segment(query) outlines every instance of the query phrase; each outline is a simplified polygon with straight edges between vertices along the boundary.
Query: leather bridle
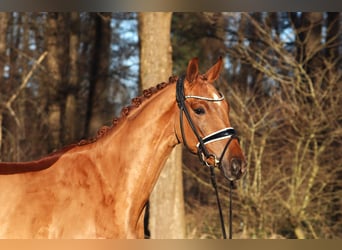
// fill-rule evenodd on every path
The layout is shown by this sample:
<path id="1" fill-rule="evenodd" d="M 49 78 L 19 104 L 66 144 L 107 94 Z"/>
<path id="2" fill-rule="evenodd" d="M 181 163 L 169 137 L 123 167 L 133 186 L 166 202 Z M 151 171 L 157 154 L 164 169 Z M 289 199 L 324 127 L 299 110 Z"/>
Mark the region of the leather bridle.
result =
<path id="1" fill-rule="evenodd" d="M 199 134 L 198 130 L 195 126 L 188 109 L 185 104 L 186 99 L 190 98 L 203 100 L 211 102 L 217 102 L 225 100 L 223 94 L 218 98 L 212 98 L 199 96 L 189 95 L 184 95 L 184 77 L 182 77 L 177 80 L 176 91 L 176 98 L 180 112 L 180 124 L 182 139 L 185 146 L 191 152 L 190 148 L 188 145 L 185 135 L 184 129 L 183 112 L 185 116 L 191 129 L 196 137 L 198 141 L 197 146 L 197 153 L 200 160 L 204 165 L 208 166 L 212 166 L 221 168 L 222 162 L 223 157 L 227 150 L 229 145 L 233 139 L 239 139 L 235 131 L 232 127 L 223 128 L 202 138 Z M 223 149 L 222 153 L 218 156 L 208 151 L 206 144 L 223 139 L 229 139 Z M 213 159 L 214 165 L 210 164 L 208 160 Z"/>
<path id="2" fill-rule="evenodd" d="M 176 88 L 176 98 L 178 106 L 180 110 L 180 122 L 181 134 L 183 143 L 188 150 L 192 152 L 189 147 L 187 143 L 184 131 L 183 113 L 184 113 L 189 125 L 191 128 L 198 141 L 197 146 L 197 153 L 199 158 L 202 163 L 210 168 L 212 185 L 213 185 L 215 191 L 220 218 L 223 237 L 225 239 L 227 238 L 225 229 L 225 225 L 223 217 L 222 210 L 217 187 L 215 174 L 214 167 L 219 167 L 222 171 L 222 160 L 227 150 L 229 145 L 233 139 L 239 139 L 233 127 L 229 127 L 221 129 L 202 138 L 199 134 L 192 120 L 188 109 L 185 104 L 186 99 L 192 98 L 211 102 L 215 102 L 224 101 L 224 96 L 220 93 L 220 98 L 214 98 L 199 96 L 189 95 L 185 95 L 184 90 L 184 77 L 180 77 L 182 78 L 178 78 Z M 209 152 L 205 144 L 224 139 L 229 139 L 224 147 L 220 156 L 218 157 L 214 154 Z M 232 193 L 233 181 L 229 179 L 230 189 L 229 218 L 229 239 L 232 239 Z M 214 165 L 209 163 L 210 158 L 213 158 Z"/>

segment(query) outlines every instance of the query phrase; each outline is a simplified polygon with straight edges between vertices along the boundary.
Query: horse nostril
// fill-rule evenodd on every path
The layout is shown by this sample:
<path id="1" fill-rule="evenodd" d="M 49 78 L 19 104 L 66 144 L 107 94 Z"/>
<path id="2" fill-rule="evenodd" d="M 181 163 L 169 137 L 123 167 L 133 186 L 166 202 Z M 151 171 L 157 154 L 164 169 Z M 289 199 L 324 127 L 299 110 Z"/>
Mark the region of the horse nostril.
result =
<path id="1" fill-rule="evenodd" d="M 231 161 L 231 171 L 232 175 L 236 176 L 237 177 L 241 175 L 241 167 L 242 163 L 240 159 L 234 158 Z"/>

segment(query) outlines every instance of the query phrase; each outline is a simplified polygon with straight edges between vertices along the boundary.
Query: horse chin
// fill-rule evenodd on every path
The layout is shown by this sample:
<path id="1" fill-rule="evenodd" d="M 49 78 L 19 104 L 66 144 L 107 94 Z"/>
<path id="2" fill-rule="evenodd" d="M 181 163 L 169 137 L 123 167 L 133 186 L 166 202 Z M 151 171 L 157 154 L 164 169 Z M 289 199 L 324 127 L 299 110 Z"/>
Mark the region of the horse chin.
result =
<path id="1" fill-rule="evenodd" d="M 225 167 L 221 167 L 221 171 L 223 175 L 226 179 L 230 181 L 234 181 L 238 179 L 237 177 L 232 175 L 229 170 L 228 171 Z"/>

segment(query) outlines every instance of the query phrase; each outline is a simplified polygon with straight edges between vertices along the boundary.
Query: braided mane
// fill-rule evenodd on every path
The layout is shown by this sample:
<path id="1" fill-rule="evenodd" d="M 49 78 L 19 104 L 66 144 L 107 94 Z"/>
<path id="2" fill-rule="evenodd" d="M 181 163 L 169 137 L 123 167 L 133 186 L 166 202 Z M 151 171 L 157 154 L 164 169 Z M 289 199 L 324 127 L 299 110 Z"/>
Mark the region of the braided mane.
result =
<path id="1" fill-rule="evenodd" d="M 131 111 L 139 107 L 144 101 L 148 99 L 153 95 L 163 89 L 167 86 L 176 82 L 178 78 L 178 77 L 174 76 L 170 76 L 168 82 L 164 82 L 157 84 L 157 85 L 144 90 L 143 91 L 141 96 L 136 97 L 131 100 L 131 105 L 122 108 L 120 116 L 113 119 L 112 122 L 111 126 L 102 126 L 97 132 L 97 133 L 96 137 L 88 139 L 84 139 L 78 142 L 75 146 L 77 145 L 80 146 L 85 145 L 96 142 L 99 139 L 103 137 L 124 119 L 129 115 Z"/>
<path id="2" fill-rule="evenodd" d="M 99 129 L 95 138 L 87 139 L 82 140 L 77 143 L 68 145 L 56 151 L 55 151 L 40 159 L 35 161 L 23 162 L 16 163 L 10 162 L 0 162 L 0 174 L 4 175 L 5 174 L 25 173 L 26 172 L 39 171 L 48 168 L 53 164 L 66 152 L 76 147 L 90 144 L 95 142 L 99 139 L 105 136 L 108 132 L 112 130 L 124 119 L 129 115 L 131 111 L 139 107 L 143 102 L 162 89 L 171 84 L 177 82 L 177 77 L 170 77 L 168 83 L 164 82 L 160 83 L 154 87 L 144 90 L 141 96 L 133 98 L 130 105 L 122 109 L 121 114 L 119 118 L 114 118 L 111 126 L 104 126 Z"/>

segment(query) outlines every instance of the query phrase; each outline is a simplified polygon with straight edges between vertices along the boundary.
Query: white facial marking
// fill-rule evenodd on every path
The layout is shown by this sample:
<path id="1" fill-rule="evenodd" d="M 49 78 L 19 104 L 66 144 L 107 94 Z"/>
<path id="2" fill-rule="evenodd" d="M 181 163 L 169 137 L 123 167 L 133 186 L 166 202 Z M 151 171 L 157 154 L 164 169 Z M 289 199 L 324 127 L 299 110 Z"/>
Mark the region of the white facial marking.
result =
<path id="1" fill-rule="evenodd" d="M 220 96 L 216 93 L 213 94 L 213 99 L 221 99 L 221 96 Z M 218 102 L 214 102 L 217 103 L 220 107 L 222 104 L 222 102 L 220 101 L 216 101 Z"/>

